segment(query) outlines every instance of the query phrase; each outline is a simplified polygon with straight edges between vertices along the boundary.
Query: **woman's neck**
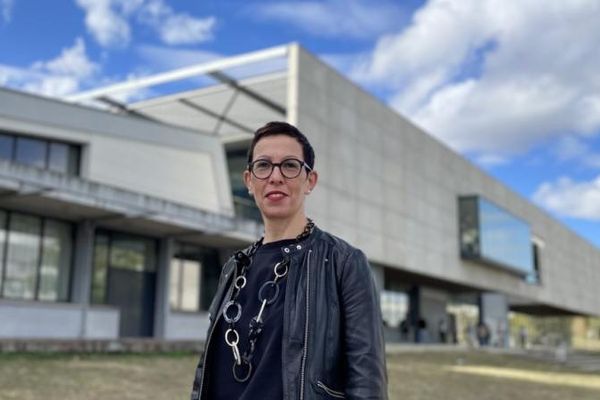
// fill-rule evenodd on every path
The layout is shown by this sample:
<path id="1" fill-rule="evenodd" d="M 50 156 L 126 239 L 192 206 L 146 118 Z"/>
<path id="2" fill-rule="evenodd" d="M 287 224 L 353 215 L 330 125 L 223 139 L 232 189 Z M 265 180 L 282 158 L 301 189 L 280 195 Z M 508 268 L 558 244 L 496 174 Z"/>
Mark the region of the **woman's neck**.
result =
<path id="1" fill-rule="evenodd" d="M 267 220 L 264 222 L 265 228 L 265 234 L 263 243 L 268 243 L 286 239 L 293 239 L 302 233 L 307 223 L 307 219 L 303 212 L 292 219 L 293 220 Z"/>

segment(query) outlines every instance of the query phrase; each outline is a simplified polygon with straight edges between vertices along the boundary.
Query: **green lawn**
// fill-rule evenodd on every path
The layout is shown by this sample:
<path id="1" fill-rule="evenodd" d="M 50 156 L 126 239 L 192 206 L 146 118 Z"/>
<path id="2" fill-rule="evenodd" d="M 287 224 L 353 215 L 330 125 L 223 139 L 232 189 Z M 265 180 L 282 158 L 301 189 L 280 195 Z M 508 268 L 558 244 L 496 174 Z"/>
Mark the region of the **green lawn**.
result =
<path id="1" fill-rule="evenodd" d="M 134 355 L 101 354 L 85 355 L 53 354 L 0 354 L 0 399 L 42 399 L 46 400 L 95 399 L 111 400 L 122 399 L 187 399 L 197 359 L 193 354 L 156 354 Z M 390 385 L 390 399 L 414 400 L 445 399 L 477 400 L 488 399 L 533 400 L 600 399 L 600 374 L 590 374 L 506 355 L 496 355 L 473 351 L 464 353 L 454 352 L 441 353 L 433 352 L 396 354 L 388 356 L 388 370 Z"/>

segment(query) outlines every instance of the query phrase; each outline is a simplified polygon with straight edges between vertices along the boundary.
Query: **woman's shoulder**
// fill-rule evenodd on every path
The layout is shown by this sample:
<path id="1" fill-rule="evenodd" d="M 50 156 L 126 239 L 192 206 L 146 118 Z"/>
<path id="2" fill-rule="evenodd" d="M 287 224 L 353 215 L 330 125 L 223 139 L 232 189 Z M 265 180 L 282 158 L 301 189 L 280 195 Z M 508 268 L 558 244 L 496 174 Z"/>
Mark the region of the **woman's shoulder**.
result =
<path id="1" fill-rule="evenodd" d="M 342 256 L 361 255 L 362 257 L 363 252 L 358 248 L 349 243 L 344 239 L 336 235 L 330 233 L 321 229 L 315 228 L 319 230 L 315 233 L 317 234 L 316 240 L 320 242 L 320 244 L 330 249 L 329 251 L 335 252 Z"/>

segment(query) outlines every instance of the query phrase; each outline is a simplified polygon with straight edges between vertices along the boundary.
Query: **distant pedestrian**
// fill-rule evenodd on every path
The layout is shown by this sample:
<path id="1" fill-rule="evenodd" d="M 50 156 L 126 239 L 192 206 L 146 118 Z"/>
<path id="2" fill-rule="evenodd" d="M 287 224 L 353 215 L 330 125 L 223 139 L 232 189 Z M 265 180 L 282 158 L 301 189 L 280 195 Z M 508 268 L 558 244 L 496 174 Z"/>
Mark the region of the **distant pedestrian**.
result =
<path id="1" fill-rule="evenodd" d="M 400 324 L 399 327 L 400 333 L 400 337 L 402 342 L 407 342 L 409 337 L 409 325 L 407 320 L 403 319 Z"/>
<path id="2" fill-rule="evenodd" d="M 521 325 L 519 329 L 519 343 L 521 348 L 526 348 L 528 343 L 528 331 L 526 326 L 522 325 Z"/>
<path id="3" fill-rule="evenodd" d="M 480 347 L 484 347 L 489 345 L 490 336 L 490 332 L 489 328 L 485 322 L 482 321 L 478 323 L 477 328 L 477 337 L 479 344 Z"/>
<path id="4" fill-rule="evenodd" d="M 441 318 L 438 325 L 438 331 L 439 339 L 440 343 L 446 343 L 447 341 L 448 325 L 446 319 L 447 318 Z"/>

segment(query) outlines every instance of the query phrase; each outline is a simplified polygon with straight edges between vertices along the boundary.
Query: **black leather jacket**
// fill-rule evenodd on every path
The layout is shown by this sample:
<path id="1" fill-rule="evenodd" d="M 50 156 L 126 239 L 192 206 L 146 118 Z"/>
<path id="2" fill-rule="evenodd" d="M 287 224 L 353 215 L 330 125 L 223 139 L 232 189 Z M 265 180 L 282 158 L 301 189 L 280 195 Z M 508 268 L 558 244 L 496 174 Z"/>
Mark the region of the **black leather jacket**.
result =
<path id="1" fill-rule="evenodd" d="M 314 232 L 300 245 L 291 245 L 281 249 L 283 257 L 288 256 L 291 262 L 288 274 L 284 309 L 282 353 L 284 400 L 304 400 L 338 398 L 367 400 L 372 399 L 387 399 L 387 382 L 379 296 L 365 255 L 341 239 L 315 228 Z M 209 310 L 210 322 L 204 355 L 208 355 L 216 319 L 221 317 L 220 311 L 231 291 L 233 279 L 237 272 L 235 260 L 231 258 L 223 267 L 217 291 Z M 208 400 L 203 392 L 203 359 L 201 358 L 193 385 L 192 400 Z"/>

